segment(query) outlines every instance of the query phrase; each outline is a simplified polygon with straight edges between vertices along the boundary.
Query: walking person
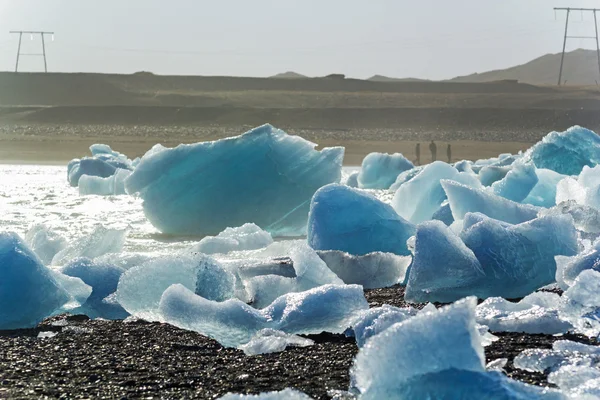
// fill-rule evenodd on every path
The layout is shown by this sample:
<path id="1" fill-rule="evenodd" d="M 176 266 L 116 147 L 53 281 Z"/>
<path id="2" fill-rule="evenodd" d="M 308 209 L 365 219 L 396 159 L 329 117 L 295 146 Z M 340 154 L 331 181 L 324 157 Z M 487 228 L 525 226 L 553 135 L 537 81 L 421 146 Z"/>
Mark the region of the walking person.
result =
<path id="1" fill-rule="evenodd" d="M 451 163 L 452 161 L 452 153 L 451 146 L 449 143 L 447 146 L 447 153 L 448 163 Z"/>
<path id="2" fill-rule="evenodd" d="M 434 162 L 437 160 L 437 146 L 433 140 L 430 142 L 429 147 L 431 154 L 431 161 Z"/>
<path id="3" fill-rule="evenodd" d="M 415 149 L 416 161 L 416 165 L 420 165 L 420 143 L 417 143 Z"/>

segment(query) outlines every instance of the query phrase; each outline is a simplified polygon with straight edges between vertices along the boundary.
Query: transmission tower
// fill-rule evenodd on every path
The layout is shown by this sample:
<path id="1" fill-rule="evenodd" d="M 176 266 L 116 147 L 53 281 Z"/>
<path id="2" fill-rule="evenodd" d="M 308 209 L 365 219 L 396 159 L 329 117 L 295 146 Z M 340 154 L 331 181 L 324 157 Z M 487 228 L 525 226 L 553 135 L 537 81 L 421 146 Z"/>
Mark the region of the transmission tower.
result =
<path id="1" fill-rule="evenodd" d="M 19 34 L 19 39 L 18 48 L 16 58 L 15 72 L 18 72 L 19 62 L 21 56 L 39 56 L 43 57 L 44 63 L 44 69 L 47 74 L 47 64 L 45 44 L 45 35 L 52 35 L 53 38 L 54 32 L 40 31 L 10 31 L 11 34 Z M 40 35 L 41 39 L 42 47 L 42 53 L 21 53 L 21 49 L 22 39 L 23 34 L 30 34 L 33 39 L 33 35 Z"/>

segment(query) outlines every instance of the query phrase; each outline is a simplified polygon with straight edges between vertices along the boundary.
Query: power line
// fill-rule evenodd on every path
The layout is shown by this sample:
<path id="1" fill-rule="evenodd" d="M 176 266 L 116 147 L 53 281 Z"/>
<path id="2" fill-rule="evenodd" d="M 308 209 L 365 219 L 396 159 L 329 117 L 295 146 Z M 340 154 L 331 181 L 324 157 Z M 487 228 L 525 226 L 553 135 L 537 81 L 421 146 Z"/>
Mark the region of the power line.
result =
<path id="1" fill-rule="evenodd" d="M 54 36 L 54 32 L 40 31 L 9 31 L 10 34 L 19 34 L 19 39 L 17 53 L 16 57 L 15 72 L 18 72 L 19 62 L 21 56 L 39 56 L 43 57 L 44 63 L 44 69 L 47 74 L 47 64 L 45 42 L 45 35 L 52 35 L 52 39 Z M 21 49 L 22 39 L 23 34 L 27 34 L 34 35 L 40 35 L 42 42 L 42 53 L 21 53 Z"/>
<path id="2" fill-rule="evenodd" d="M 596 14 L 600 9 L 590 8 L 554 8 L 554 11 L 566 11 L 565 31 L 564 33 L 563 48 L 562 50 L 560 67 L 558 79 L 558 86 L 561 85 L 564 60 L 567 39 L 595 39 L 597 47 L 597 54 L 599 73 L 600 77 L 600 47 L 598 33 L 597 17 Z M 569 17 L 571 11 L 580 11 L 583 16 L 583 12 L 589 12 L 593 13 L 595 30 L 595 36 L 568 36 Z"/>

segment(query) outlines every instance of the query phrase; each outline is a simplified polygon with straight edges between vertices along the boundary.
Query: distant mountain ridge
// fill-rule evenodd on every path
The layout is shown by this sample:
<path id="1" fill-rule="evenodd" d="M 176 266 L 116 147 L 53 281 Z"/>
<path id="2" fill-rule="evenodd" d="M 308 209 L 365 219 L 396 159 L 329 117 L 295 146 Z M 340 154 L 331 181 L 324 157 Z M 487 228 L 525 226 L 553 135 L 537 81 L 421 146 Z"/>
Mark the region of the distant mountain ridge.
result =
<path id="1" fill-rule="evenodd" d="M 547 54 L 537 58 L 524 64 L 504 69 L 495 70 L 458 77 L 448 80 L 452 82 L 465 82 L 476 83 L 506 80 L 518 80 L 519 82 L 538 85 L 557 85 L 560 66 L 561 53 Z M 600 75 L 596 51 L 592 50 L 578 49 L 565 54 L 562 77 L 561 79 L 562 83 L 568 85 L 596 85 L 600 84 Z"/>

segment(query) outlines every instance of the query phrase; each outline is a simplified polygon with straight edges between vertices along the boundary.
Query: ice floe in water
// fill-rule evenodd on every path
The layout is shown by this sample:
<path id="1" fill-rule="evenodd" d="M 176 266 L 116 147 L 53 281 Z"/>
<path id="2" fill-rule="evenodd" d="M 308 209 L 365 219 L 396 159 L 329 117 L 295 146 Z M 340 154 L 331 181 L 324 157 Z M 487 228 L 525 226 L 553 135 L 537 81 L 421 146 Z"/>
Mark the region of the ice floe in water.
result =
<path id="1" fill-rule="evenodd" d="M 78 186 L 80 181 L 83 176 L 103 178 L 108 178 L 113 176 L 120 170 L 130 170 L 134 168 L 134 163 L 124 155 L 111 149 L 108 145 L 99 144 L 95 144 L 89 147 L 93 157 L 85 157 L 81 159 L 75 159 L 68 163 L 67 174 L 69 183 L 73 186 Z M 94 185 L 99 188 L 97 180 L 95 184 L 88 180 L 84 192 L 90 189 Z M 102 193 L 86 193 L 89 194 L 104 194 Z"/>
<path id="2" fill-rule="evenodd" d="M 253 222 L 276 236 L 286 236 L 300 235 L 305 232 L 307 215 L 311 197 L 316 190 L 326 184 L 340 181 L 344 149 L 340 147 L 315 150 L 316 145 L 296 136 L 291 136 L 269 125 L 263 125 L 240 136 L 215 141 L 180 146 L 173 148 L 155 147 L 144 156 L 126 183 L 128 193 L 138 193 L 144 201 L 143 205 L 146 216 L 161 232 L 172 234 L 216 234 L 228 227 L 240 226 L 248 222 Z"/>

